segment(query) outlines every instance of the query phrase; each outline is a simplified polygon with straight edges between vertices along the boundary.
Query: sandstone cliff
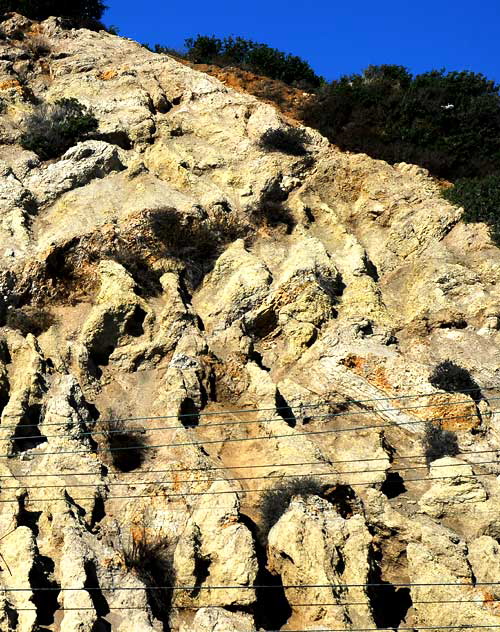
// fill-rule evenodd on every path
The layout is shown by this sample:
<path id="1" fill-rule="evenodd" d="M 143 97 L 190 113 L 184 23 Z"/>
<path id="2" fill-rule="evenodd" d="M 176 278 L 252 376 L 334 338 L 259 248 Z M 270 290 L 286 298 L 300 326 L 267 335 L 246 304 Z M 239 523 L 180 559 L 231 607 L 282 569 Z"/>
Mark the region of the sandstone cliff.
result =
<path id="1" fill-rule="evenodd" d="M 134 42 L 102 32 L 63 30 L 55 18 L 36 25 L 16 15 L 3 26 L 8 38 L 0 41 L 0 95 L 5 107 L 0 123 L 1 276 L 0 401 L 3 410 L 0 428 L 0 630 L 82 632 L 349 630 L 382 627 L 500 626 L 500 492 L 498 475 L 500 371 L 500 255 L 485 226 L 461 223 L 459 210 L 441 199 L 438 185 L 423 169 L 340 152 L 313 130 L 307 130 L 306 152 L 299 156 L 262 148 L 261 137 L 268 130 L 292 126 L 275 108 L 163 55 L 155 55 Z M 37 101 L 50 101 L 71 96 L 91 108 L 100 123 L 98 133 L 48 163 L 19 145 L 23 122 Z M 325 495 L 296 496 L 268 534 L 262 534 L 261 495 L 279 481 L 308 474 L 325 485 Z M 421 442 L 426 419 L 457 432 L 460 453 L 425 464 Z M 479 388 L 469 393 L 444 393 L 428 383 L 432 369 L 447 358 L 468 369 Z M 169 564 L 141 570 L 130 558 L 144 547 L 149 559 L 167 541 Z M 50 53 L 39 60 L 26 52 L 30 41 L 41 34 L 50 42 Z M 134 436 L 129 457 L 114 458 L 113 444 L 128 431 Z M 106 419 L 126 419 L 111 428 Z M 20 29 L 25 39 L 9 37 Z"/>

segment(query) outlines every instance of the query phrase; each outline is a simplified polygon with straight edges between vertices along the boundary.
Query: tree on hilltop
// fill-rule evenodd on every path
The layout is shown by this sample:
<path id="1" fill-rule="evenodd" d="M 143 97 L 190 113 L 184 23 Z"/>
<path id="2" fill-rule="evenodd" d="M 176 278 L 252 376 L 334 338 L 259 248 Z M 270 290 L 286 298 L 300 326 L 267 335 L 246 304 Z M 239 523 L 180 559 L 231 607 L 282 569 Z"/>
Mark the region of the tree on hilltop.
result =
<path id="1" fill-rule="evenodd" d="M 0 17 L 10 12 L 17 12 L 31 19 L 39 20 L 43 20 L 51 16 L 59 16 L 71 19 L 79 23 L 94 22 L 99 21 L 106 8 L 105 4 L 100 0 L 0 0 Z"/>

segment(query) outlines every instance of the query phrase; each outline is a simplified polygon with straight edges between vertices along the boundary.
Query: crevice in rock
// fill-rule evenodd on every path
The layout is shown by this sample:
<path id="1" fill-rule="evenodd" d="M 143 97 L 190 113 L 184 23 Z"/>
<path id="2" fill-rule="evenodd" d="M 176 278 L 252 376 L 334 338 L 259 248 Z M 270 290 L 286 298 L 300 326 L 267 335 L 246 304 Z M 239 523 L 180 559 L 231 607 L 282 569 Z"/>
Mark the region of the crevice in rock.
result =
<path id="1" fill-rule="evenodd" d="M 89 530 L 94 533 L 96 527 L 103 519 L 106 515 L 104 499 L 99 494 L 95 500 L 90 521 Z"/>
<path id="2" fill-rule="evenodd" d="M 145 298 L 161 296 L 162 291 L 162 287 L 159 279 L 161 275 L 158 271 L 152 269 L 148 262 L 144 260 L 140 254 L 131 252 L 129 246 L 120 239 L 111 255 L 112 259 L 124 267 L 133 279 L 135 283 L 134 291 L 136 295 Z"/>
<path id="3" fill-rule="evenodd" d="M 87 514 L 86 510 L 77 503 L 76 502 L 70 495 L 67 490 L 64 490 L 64 498 L 68 505 L 76 511 L 76 514 L 73 514 L 75 517 L 82 518 Z"/>
<path id="4" fill-rule="evenodd" d="M 262 339 L 266 337 L 278 327 L 278 316 L 275 310 L 271 306 L 258 314 L 247 326 L 249 333 L 258 339 Z"/>
<path id="5" fill-rule="evenodd" d="M 178 279 L 178 288 L 179 294 L 183 302 L 183 303 L 186 308 L 192 304 L 192 294 L 188 287 L 188 282 L 186 276 L 186 271 L 185 269 L 180 272 Z"/>
<path id="6" fill-rule="evenodd" d="M 210 366 L 210 371 L 207 379 L 208 391 L 208 396 L 209 400 L 213 402 L 217 402 L 217 383 L 215 371 L 213 366 Z"/>
<path id="7" fill-rule="evenodd" d="M 443 329 L 463 329 L 467 328 L 468 325 L 465 319 L 459 318 L 455 319 L 457 320 L 452 320 L 444 322 L 441 322 L 438 327 L 438 328 Z"/>
<path id="8" fill-rule="evenodd" d="M 38 521 L 43 511 L 39 511 L 31 512 L 25 508 L 26 503 L 27 493 L 24 493 L 18 497 L 18 510 L 16 518 L 16 527 L 23 526 L 28 527 L 33 533 L 36 538 L 39 533 Z"/>
<path id="9" fill-rule="evenodd" d="M 14 632 L 18 629 L 19 619 L 19 615 L 15 608 L 11 603 L 7 601 L 4 606 L 4 612 L 7 618 L 8 630 L 10 632 Z"/>
<path id="10" fill-rule="evenodd" d="M 93 136 L 94 139 L 103 141 L 108 143 L 119 147 L 124 150 L 128 150 L 132 149 L 133 145 L 129 136 L 125 131 L 121 130 L 111 131 L 113 132 L 101 133 Z"/>
<path id="11" fill-rule="evenodd" d="M 292 428 L 296 427 L 297 422 L 296 418 L 291 408 L 285 399 L 279 391 L 280 390 L 276 390 L 275 400 L 276 410 L 277 414 Z"/>
<path id="12" fill-rule="evenodd" d="M 84 583 L 84 588 L 91 588 L 93 589 L 88 591 L 97 615 L 99 619 L 103 618 L 110 613 L 109 605 L 100 588 L 95 561 L 91 560 L 86 560 L 84 564 L 84 570 L 86 575 L 86 579 Z"/>
<path id="13" fill-rule="evenodd" d="M 367 273 L 369 277 L 371 277 L 373 281 L 378 282 L 380 277 L 379 276 L 378 270 L 376 266 L 370 258 L 365 253 L 364 261 L 366 272 Z"/>
<path id="14" fill-rule="evenodd" d="M 111 632 L 112 630 L 111 624 L 104 619 L 102 618 L 98 618 L 94 623 L 92 627 L 90 632 Z"/>
<path id="15" fill-rule="evenodd" d="M 32 404 L 27 408 L 16 427 L 12 440 L 13 441 L 12 452 L 14 455 L 36 447 L 41 444 L 47 442 L 47 438 L 41 433 L 38 426 L 41 422 L 42 408 L 41 404 Z"/>
<path id="16" fill-rule="evenodd" d="M 10 352 L 8 347 L 7 342 L 5 339 L 1 339 L 3 340 L 0 340 L 0 360 L 5 364 L 11 364 L 12 360 Z"/>
<path id="17" fill-rule="evenodd" d="M 2 414 L 4 409 L 7 405 L 9 401 L 10 397 L 10 386 L 7 377 L 1 385 L 0 390 L 0 417 Z"/>
<path id="18" fill-rule="evenodd" d="M 201 533 L 198 527 L 196 527 L 193 532 L 193 538 L 194 566 L 195 586 L 190 595 L 193 599 L 199 595 L 201 586 L 210 575 L 211 557 L 202 555 L 201 550 L 202 544 Z"/>
<path id="19" fill-rule="evenodd" d="M 196 315 L 195 320 L 196 320 L 196 324 L 198 328 L 201 332 L 205 332 L 206 331 L 205 326 L 203 321 L 199 315 Z"/>
<path id="20" fill-rule="evenodd" d="M 250 531 L 253 537 L 258 565 L 258 570 L 255 582 L 256 598 L 256 603 L 254 609 L 255 624 L 257 629 L 262 628 L 265 630 L 277 630 L 286 624 L 292 613 L 292 611 L 287 600 L 283 586 L 281 576 L 272 574 L 267 568 L 267 554 L 265 546 L 261 543 L 257 525 L 247 516 L 240 513 L 240 520 Z M 259 588 L 259 586 L 272 586 L 272 588 Z"/>
<path id="21" fill-rule="evenodd" d="M 266 366 L 263 362 L 263 357 L 261 353 L 252 348 L 251 352 L 249 354 L 248 359 L 256 363 L 259 368 L 267 372 L 270 372 L 270 368 Z"/>
<path id="22" fill-rule="evenodd" d="M 53 577 L 55 565 L 53 560 L 47 556 L 38 555 L 29 573 L 29 582 L 33 593 L 30 599 L 36 607 L 36 624 L 49 626 L 54 623 L 55 613 L 59 608 L 58 599 L 60 586 Z"/>
<path id="23" fill-rule="evenodd" d="M 331 503 L 342 518 L 346 519 L 357 513 L 361 513 L 363 510 L 362 502 L 357 496 L 352 487 L 346 484 L 337 484 L 332 487 L 328 487 L 324 490 L 323 497 Z"/>
<path id="24" fill-rule="evenodd" d="M 113 344 L 99 345 L 93 348 L 89 351 L 89 358 L 91 362 L 90 371 L 91 374 L 98 379 L 103 376 L 101 367 L 109 365 L 109 359 L 115 348 Z"/>
<path id="25" fill-rule="evenodd" d="M 190 397 L 186 397 L 182 402 L 179 409 L 179 419 L 182 424 L 185 428 L 193 428 L 199 425 L 199 411 L 194 401 Z"/>
<path id="26" fill-rule="evenodd" d="M 337 561 L 335 567 L 336 572 L 340 575 L 344 574 L 345 568 L 345 559 L 340 548 L 336 546 L 337 557 L 338 555 Z"/>
<path id="27" fill-rule="evenodd" d="M 383 494 L 389 499 L 395 498 L 400 495 L 408 491 L 404 484 L 404 480 L 401 475 L 397 472 L 388 472 L 385 480 L 382 485 L 380 489 Z"/>
<path id="28" fill-rule="evenodd" d="M 367 594 L 372 610 L 375 623 L 377 627 L 384 628 L 392 628 L 396 630 L 405 620 L 412 603 L 410 588 L 402 587 L 397 587 L 382 578 L 382 554 L 380 549 L 376 550 L 372 546 L 371 553 L 371 564 L 368 579 L 368 584 L 378 584 L 367 587 Z"/>
<path id="29" fill-rule="evenodd" d="M 143 326 L 147 313 L 142 309 L 138 306 L 135 306 L 134 310 L 130 317 L 128 318 L 124 328 L 124 333 L 131 336 L 135 337 L 139 337 L 144 335 L 144 331 Z"/>
<path id="30" fill-rule="evenodd" d="M 94 422 L 99 420 L 100 416 L 100 413 L 97 407 L 92 403 L 86 402 L 86 406 L 89 413 L 91 417 Z"/>
<path id="31" fill-rule="evenodd" d="M 315 223 L 316 220 L 314 215 L 310 207 L 305 206 L 304 209 L 304 213 L 309 223 Z"/>

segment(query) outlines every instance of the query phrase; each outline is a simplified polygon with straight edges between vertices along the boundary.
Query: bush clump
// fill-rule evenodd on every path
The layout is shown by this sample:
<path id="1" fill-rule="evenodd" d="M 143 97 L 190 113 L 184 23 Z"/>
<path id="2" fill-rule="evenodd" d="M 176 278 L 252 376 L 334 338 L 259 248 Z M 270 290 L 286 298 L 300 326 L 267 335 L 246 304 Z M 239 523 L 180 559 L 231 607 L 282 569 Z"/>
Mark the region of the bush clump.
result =
<path id="1" fill-rule="evenodd" d="M 261 533 L 266 536 L 274 525 L 278 522 L 281 516 L 285 513 L 289 506 L 291 499 L 295 496 L 305 497 L 315 495 L 320 497 L 323 495 L 324 485 L 312 477 L 296 477 L 298 478 L 286 479 L 279 483 L 274 487 L 267 490 L 262 494 L 260 511 L 261 515 Z"/>
<path id="2" fill-rule="evenodd" d="M 277 151 L 295 156 L 302 156 L 308 154 L 304 145 L 308 140 L 308 136 L 302 128 L 288 127 L 286 128 L 271 128 L 265 131 L 262 135 L 259 143 L 262 148 L 268 151 Z"/>
<path id="3" fill-rule="evenodd" d="M 308 63 L 300 57 L 285 53 L 269 46 L 239 37 L 229 37 L 222 39 L 212 36 L 205 36 L 199 35 L 195 38 L 189 38 L 184 42 L 187 49 L 186 58 L 195 63 L 215 64 L 222 66 L 235 66 L 274 79 L 280 80 L 285 83 L 299 85 L 305 89 L 312 89 L 318 87 L 323 80 L 316 75 Z"/>
<path id="4" fill-rule="evenodd" d="M 24 148 L 36 152 L 43 160 L 59 157 L 78 142 L 86 138 L 88 134 L 95 131 L 98 126 L 98 122 L 89 109 L 74 98 L 62 98 L 53 103 L 47 103 L 37 106 L 32 114 L 26 119 L 24 131 L 21 138 L 21 144 Z"/>
<path id="5" fill-rule="evenodd" d="M 72 20 L 76 23 L 84 25 L 99 21 L 106 8 L 105 4 L 100 0 L 0 0 L 0 17 L 4 17 L 5 14 L 11 12 L 17 12 L 31 19 L 38 20 L 43 20 L 53 16 L 58 16 L 68 18 Z"/>
<path id="6" fill-rule="evenodd" d="M 455 182 L 454 186 L 443 191 L 442 195 L 453 204 L 463 207 L 464 211 L 462 219 L 467 222 L 485 222 L 490 226 L 492 237 L 496 244 L 500 247 L 500 172 L 481 178 L 466 178 L 460 179 Z"/>
<path id="7" fill-rule="evenodd" d="M 425 426 L 424 436 L 422 442 L 427 464 L 445 456 L 455 456 L 460 452 L 456 433 L 443 429 L 441 424 L 435 424 L 428 422 Z"/>
<path id="8" fill-rule="evenodd" d="M 449 359 L 436 365 L 429 377 L 429 382 L 436 388 L 452 393 L 460 393 L 467 394 L 474 398 L 480 395 L 480 387 L 470 374 L 468 370 L 458 365 Z"/>
<path id="9" fill-rule="evenodd" d="M 16 308 L 11 308 L 6 310 L 5 323 L 6 326 L 19 331 L 22 335 L 33 334 L 36 338 L 56 323 L 55 317 L 49 312 L 32 307 Z"/>
<path id="10" fill-rule="evenodd" d="M 498 171 L 500 156 L 500 86 L 480 73 L 435 70 L 414 76 L 404 67 L 395 65 L 368 66 L 362 74 L 355 74 L 335 80 L 320 90 L 314 99 L 307 101 L 302 115 L 306 124 L 317 129 L 342 149 L 365 153 L 392 163 L 404 161 L 428 168 L 434 175 L 453 180 L 463 177 L 479 177 Z"/>
<path id="11" fill-rule="evenodd" d="M 122 554 L 125 566 L 129 570 L 134 572 L 146 587 L 147 598 L 154 616 L 167 625 L 170 612 L 173 592 L 172 588 L 175 581 L 175 574 L 173 566 L 173 548 L 169 540 L 154 532 L 150 520 L 146 515 L 141 523 L 133 528 L 129 541 L 122 546 Z"/>
<path id="12" fill-rule="evenodd" d="M 26 39 L 24 48 L 30 55 L 35 60 L 48 55 L 51 51 L 51 46 L 49 41 L 47 38 L 40 36 L 35 36 Z"/>
<path id="13" fill-rule="evenodd" d="M 105 446 L 103 452 L 106 461 L 112 464 L 115 468 L 121 472 L 130 472 L 140 467 L 144 461 L 146 456 L 146 445 L 143 437 L 144 429 L 142 428 L 133 427 L 128 421 L 118 418 L 111 409 L 107 414 L 105 419 L 100 420 L 96 428 L 98 432 L 99 438 L 104 438 Z"/>

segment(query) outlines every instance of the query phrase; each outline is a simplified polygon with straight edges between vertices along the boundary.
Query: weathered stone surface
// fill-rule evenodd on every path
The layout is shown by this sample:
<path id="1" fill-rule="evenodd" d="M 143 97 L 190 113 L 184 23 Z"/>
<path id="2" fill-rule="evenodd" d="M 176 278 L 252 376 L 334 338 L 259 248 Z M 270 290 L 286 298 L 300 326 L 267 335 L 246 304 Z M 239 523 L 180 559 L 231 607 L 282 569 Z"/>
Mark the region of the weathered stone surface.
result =
<path id="1" fill-rule="evenodd" d="M 229 612 L 221 608 L 212 609 L 200 608 L 191 624 L 180 627 L 181 632 L 189 632 L 190 630 L 195 629 L 200 632 L 255 632 L 255 627 L 251 615 Z"/>
<path id="2" fill-rule="evenodd" d="M 484 503 L 488 497 L 487 493 L 480 481 L 474 476 L 472 467 L 460 459 L 452 457 L 444 457 L 430 463 L 430 478 L 434 480 L 430 488 L 421 498 L 419 503 L 423 511 L 435 517 L 441 517 L 449 511 L 463 511 L 464 505 L 471 504 Z"/>
<path id="3" fill-rule="evenodd" d="M 286 583 L 329 584 L 321 588 L 285 588 L 288 601 L 314 605 L 294 608 L 290 619 L 278 611 L 282 629 L 405 627 L 499 623 L 495 595 L 472 580 L 496 581 L 500 532 L 497 452 L 500 447 L 498 415 L 500 336 L 500 255 L 485 226 L 460 222 L 461 211 L 442 199 L 440 185 L 423 169 L 339 151 L 313 130 L 308 130 L 305 157 L 262 149 L 261 134 L 293 125 L 273 107 L 173 59 L 108 33 L 64 28 L 59 17 L 39 23 L 15 15 L 1 25 L 7 37 L 0 40 L 0 90 L 5 109 L 0 121 L 0 539 L 0 550 L 13 574 L 0 559 L 0 629 L 19 616 L 18 632 L 32 632 L 39 626 L 70 632 L 103 629 L 121 632 L 254 631 L 266 605 L 254 584 L 266 578 L 265 564 Z M 18 144 L 24 121 L 36 101 L 50 101 L 72 96 L 92 109 L 100 124 L 95 137 L 76 144 L 63 157 L 47 163 Z M 259 542 L 263 491 L 296 476 L 313 476 L 331 502 L 315 497 L 295 498 L 264 542 Z M 472 393 L 442 392 L 428 382 L 435 365 L 448 358 L 469 370 L 480 390 Z M 79 590 L 59 594 L 53 623 L 35 624 L 31 595 L 34 575 Z M 421 436 L 428 420 L 456 433 L 460 453 L 426 465 Z M 159 564 L 152 579 L 127 551 L 138 525 L 146 525 L 149 562 L 167 543 L 176 577 Z M 120 418 L 118 439 L 138 458 L 124 472 L 99 424 Z M 192 589 L 174 591 L 172 607 L 157 608 L 147 585 L 167 582 Z M 28 49 L 36 36 L 48 37 L 51 53 L 33 60 Z M 391 620 L 366 583 L 381 577 Z M 85 587 L 97 582 L 109 608 L 96 604 Z M 404 594 L 390 583 L 410 585 L 413 607 L 405 611 Z M 10 594 L 6 589 L 15 584 L 28 590 Z M 10 37 L 21 29 L 25 39 Z"/>
<path id="4" fill-rule="evenodd" d="M 257 573 L 257 565 L 252 536 L 248 529 L 239 519 L 239 503 L 229 484 L 220 482 L 212 484 L 208 492 L 219 492 L 219 495 L 202 497 L 195 511 L 188 521 L 175 551 L 174 564 L 176 579 L 180 585 L 197 587 L 190 592 L 180 590 L 175 596 L 174 604 L 178 607 L 217 605 L 231 606 L 236 604 L 249 605 L 255 602 L 255 593 L 252 587 Z M 235 589 L 220 590 L 210 590 L 210 586 L 235 586 Z"/>
<path id="5" fill-rule="evenodd" d="M 292 617 L 283 629 L 297 629 L 303 622 L 314 621 L 319 626 L 338 628 L 352 624 L 356 627 L 370 627 L 374 626 L 370 603 L 363 584 L 367 582 L 370 568 L 368 552 L 372 540 L 361 514 L 345 520 L 325 501 L 317 497 L 302 499 L 297 497 L 292 500 L 288 509 L 269 533 L 268 546 L 269 569 L 275 574 L 280 575 L 284 585 L 298 586 L 310 584 L 310 588 L 284 588 L 289 603 L 313 604 L 306 607 L 294 609 Z M 361 603 L 356 608 L 342 604 L 351 602 Z M 346 584 L 362 585 L 353 587 L 339 586 Z"/>
<path id="6" fill-rule="evenodd" d="M 120 159 L 120 152 L 118 148 L 100 141 L 86 141 L 79 144 L 67 151 L 59 161 L 48 166 L 44 169 L 34 171 L 25 179 L 25 183 L 38 205 L 44 205 L 55 201 L 57 197 L 66 192 L 87 185 L 93 178 L 102 178 L 114 171 L 123 170 L 124 166 Z"/>

